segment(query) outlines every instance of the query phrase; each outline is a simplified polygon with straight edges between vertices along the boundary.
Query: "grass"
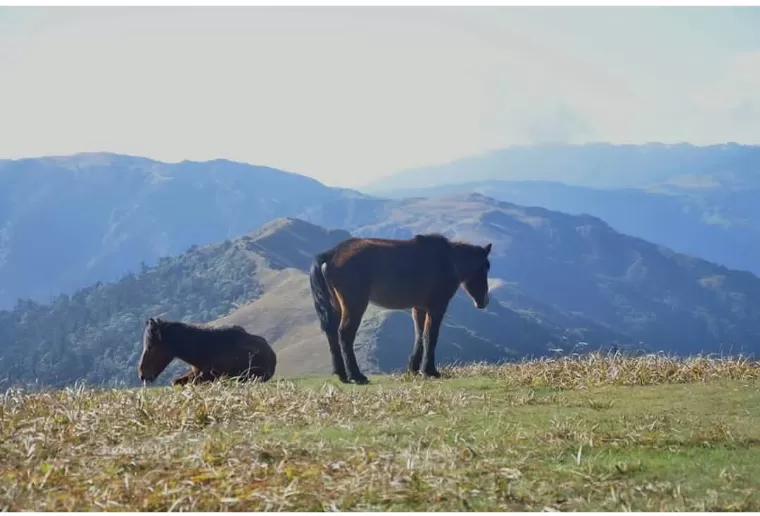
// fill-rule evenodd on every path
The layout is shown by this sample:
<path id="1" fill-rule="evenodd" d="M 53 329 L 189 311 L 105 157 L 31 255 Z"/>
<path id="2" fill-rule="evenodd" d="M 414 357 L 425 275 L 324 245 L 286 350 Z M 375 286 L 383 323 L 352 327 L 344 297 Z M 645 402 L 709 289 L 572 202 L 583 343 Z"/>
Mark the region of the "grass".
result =
<path id="1" fill-rule="evenodd" d="M 82 387 L 39 393 L 10 390 L 0 400 L 0 510 L 192 510 L 196 511 L 285 510 L 535 510 L 760 511 L 757 480 L 760 476 L 760 364 L 737 359 L 589 356 L 497 366 L 476 365 L 444 369 L 441 380 L 426 380 L 403 375 L 375 376 L 371 386 L 345 386 L 330 378 L 279 379 L 262 385 L 225 383 L 183 388 L 93 390 Z"/>

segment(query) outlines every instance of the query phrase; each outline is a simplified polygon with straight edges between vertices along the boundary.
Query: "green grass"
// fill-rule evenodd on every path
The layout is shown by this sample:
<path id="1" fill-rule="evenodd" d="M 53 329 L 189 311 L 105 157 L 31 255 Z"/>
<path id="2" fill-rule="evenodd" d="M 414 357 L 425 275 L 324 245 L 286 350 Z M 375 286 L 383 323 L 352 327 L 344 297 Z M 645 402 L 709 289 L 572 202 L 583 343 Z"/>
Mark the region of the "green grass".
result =
<path id="1" fill-rule="evenodd" d="M 537 510 L 760 511 L 757 481 L 760 476 L 760 364 L 737 360 L 602 357 L 595 355 L 576 359 L 547 360 L 504 366 L 472 366 L 445 369 L 443 380 L 424 380 L 401 375 L 372 377 L 371 386 L 345 386 L 330 378 L 279 379 L 262 385 L 225 383 L 192 387 L 100 391 L 82 388 L 40 393 L 8 392 L 0 401 L 0 509 L 13 510 L 420 510 Z"/>

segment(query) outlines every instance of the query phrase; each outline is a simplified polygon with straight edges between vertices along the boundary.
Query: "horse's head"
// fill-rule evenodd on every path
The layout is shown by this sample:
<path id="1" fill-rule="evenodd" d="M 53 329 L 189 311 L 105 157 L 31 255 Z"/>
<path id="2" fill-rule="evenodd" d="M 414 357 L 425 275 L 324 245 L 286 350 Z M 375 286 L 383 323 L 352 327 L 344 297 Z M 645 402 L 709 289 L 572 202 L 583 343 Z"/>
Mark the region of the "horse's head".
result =
<path id="1" fill-rule="evenodd" d="M 162 330 L 162 320 L 155 318 L 151 318 L 146 321 L 143 339 L 143 350 L 138 368 L 138 373 L 141 380 L 148 382 L 153 382 L 169 364 L 174 357 L 167 348 Z"/>
<path id="2" fill-rule="evenodd" d="M 490 262 L 488 258 L 492 245 L 490 242 L 486 247 L 476 246 L 471 246 L 472 251 L 466 254 L 466 263 L 463 264 L 460 270 L 467 271 L 462 281 L 462 285 L 467 294 L 471 297 L 475 305 L 479 309 L 484 309 L 488 304 L 489 300 L 488 289 L 488 274 L 490 267 Z"/>

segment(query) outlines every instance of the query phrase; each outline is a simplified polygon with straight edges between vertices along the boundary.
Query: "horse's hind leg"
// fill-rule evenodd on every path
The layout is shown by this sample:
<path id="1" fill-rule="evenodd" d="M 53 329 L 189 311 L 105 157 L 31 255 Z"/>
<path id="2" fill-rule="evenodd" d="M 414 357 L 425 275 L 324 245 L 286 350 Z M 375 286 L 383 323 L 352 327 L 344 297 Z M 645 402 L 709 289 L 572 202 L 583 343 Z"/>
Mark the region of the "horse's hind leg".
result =
<path id="1" fill-rule="evenodd" d="M 423 350 L 423 335 L 427 313 L 424 309 L 418 308 L 412 308 L 412 314 L 415 330 L 415 339 L 412 352 L 409 359 L 408 370 L 413 373 L 419 372 L 422 360 Z"/>
<path id="2" fill-rule="evenodd" d="M 340 321 L 333 329 L 325 330 L 331 356 L 333 368 L 333 373 L 337 375 L 342 383 L 350 383 L 346 371 L 344 359 L 341 352 L 340 339 Z M 342 320 L 342 308 L 340 302 L 337 301 L 338 296 L 333 289 L 334 301 L 331 301 L 332 306 L 336 313 L 339 321 Z"/>
<path id="3" fill-rule="evenodd" d="M 344 299 L 341 298 L 342 312 L 341 323 L 339 329 L 340 344 L 348 380 L 360 384 L 365 384 L 369 383 L 368 378 L 360 372 L 354 350 L 354 341 L 363 316 L 368 304 L 368 299 L 366 298 L 362 301 L 356 301 L 349 306 Z"/>
<path id="4" fill-rule="evenodd" d="M 428 312 L 425 323 L 424 335 L 423 364 L 423 372 L 426 376 L 437 377 L 441 376 L 435 365 L 435 349 L 437 344 L 440 328 L 446 311 L 435 311 L 433 312 Z"/>
<path id="5" fill-rule="evenodd" d="M 339 331 L 337 331 L 333 334 L 328 334 L 327 337 L 333 365 L 333 373 L 337 375 L 342 383 L 349 383 L 349 379 L 346 371 L 345 362 L 341 352 Z"/>

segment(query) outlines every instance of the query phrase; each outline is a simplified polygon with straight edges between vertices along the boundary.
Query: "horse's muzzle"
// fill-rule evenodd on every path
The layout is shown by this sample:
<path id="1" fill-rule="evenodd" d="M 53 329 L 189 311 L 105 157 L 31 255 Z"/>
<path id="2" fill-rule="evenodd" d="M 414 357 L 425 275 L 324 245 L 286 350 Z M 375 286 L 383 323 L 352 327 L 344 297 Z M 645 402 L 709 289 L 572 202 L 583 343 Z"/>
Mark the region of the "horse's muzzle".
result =
<path id="1" fill-rule="evenodd" d="M 485 309 L 489 302 L 489 297 L 487 293 L 486 294 L 483 300 L 479 302 L 474 303 L 478 309 Z"/>

